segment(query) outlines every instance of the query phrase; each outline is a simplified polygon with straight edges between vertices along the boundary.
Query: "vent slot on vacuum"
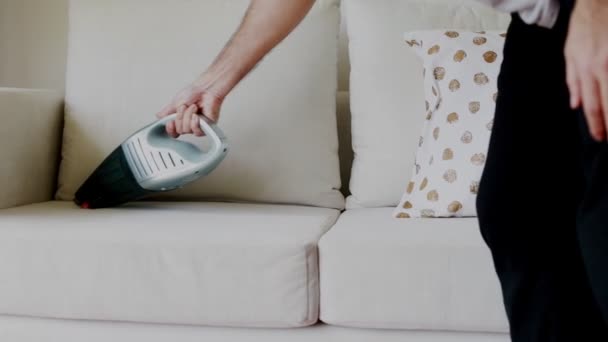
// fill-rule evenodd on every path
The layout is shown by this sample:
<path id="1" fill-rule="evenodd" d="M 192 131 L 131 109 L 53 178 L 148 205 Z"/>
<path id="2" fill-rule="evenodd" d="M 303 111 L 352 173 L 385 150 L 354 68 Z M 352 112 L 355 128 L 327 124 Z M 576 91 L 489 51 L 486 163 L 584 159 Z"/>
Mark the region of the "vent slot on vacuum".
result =
<path id="1" fill-rule="evenodd" d="M 155 165 L 157 170 L 160 171 L 160 168 L 158 163 L 152 152 L 149 153 L 152 160 L 153 160 L 154 164 Z"/>
<path id="2" fill-rule="evenodd" d="M 175 162 L 171 153 L 168 153 L 168 155 L 173 166 L 173 167 L 177 167 L 176 166 Z"/>
<path id="3" fill-rule="evenodd" d="M 148 175 L 144 173 L 145 171 L 143 167 L 143 164 L 139 158 L 133 143 L 129 143 L 131 144 L 128 144 L 128 151 L 132 161 L 135 166 L 135 170 L 134 170 L 137 174 L 138 178 L 143 178 Z"/>
<path id="4" fill-rule="evenodd" d="M 163 153 L 159 151 L 158 153 L 161 159 L 163 165 L 165 169 L 168 169 L 168 167 L 164 158 L 162 154 Z"/>
<path id="5" fill-rule="evenodd" d="M 151 153 L 153 159 L 159 171 L 169 170 L 185 165 L 185 162 L 180 157 L 179 159 L 170 152 L 166 152 L 158 151 L 156 157 Z M 156 163 L 157 157 L 160 162 Z"/>
<path id="6" fill-rule="evenodd" d="M 138 143 L 139 147 L 138 154 L 141 153 L 141 158 L 139 159 L 143 159 L 145 162 L 144 168 L 146 171 L 150 171 L 150 175 L 152 175 L 154 174 L 154 170 L 152 168 L 151 164 L 148 159 L 145 153 L 140 139 L 138 137 Z M 146 170 L 145 166 L 149 167 Z"/>

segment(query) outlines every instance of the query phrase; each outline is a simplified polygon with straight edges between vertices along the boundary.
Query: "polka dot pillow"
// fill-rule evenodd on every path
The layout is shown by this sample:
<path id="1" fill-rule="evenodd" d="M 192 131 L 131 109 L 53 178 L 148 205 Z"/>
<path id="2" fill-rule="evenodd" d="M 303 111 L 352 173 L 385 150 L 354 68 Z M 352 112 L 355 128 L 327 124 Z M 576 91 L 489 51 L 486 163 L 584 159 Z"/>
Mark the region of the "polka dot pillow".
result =
<path id="1" fill-rule="evenodd" d="M 424 62 L 425 114 L 426 119 L 420 139 L 412 178 L 406 187 L 404 195 L 394 214 L 398 218 L 431 217 L 457 217 L 476 216 L 475 200 L 486 156 L 493 120 L 497 90 L 496 82 L 500 67 L 505 34 L 498 32 L 437 31 L 422 31 L 405 33 L 406 42 Z"/>

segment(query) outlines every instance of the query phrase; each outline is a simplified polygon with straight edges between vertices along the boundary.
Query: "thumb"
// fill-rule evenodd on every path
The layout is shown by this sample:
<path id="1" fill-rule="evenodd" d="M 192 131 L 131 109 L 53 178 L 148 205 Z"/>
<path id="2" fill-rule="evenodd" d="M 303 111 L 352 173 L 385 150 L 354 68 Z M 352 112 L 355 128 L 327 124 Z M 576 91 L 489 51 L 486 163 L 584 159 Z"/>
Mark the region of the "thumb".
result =
<path id="1" fill-rule="evenodd" d="M 161 111 L 156 114 L 156 117 L 160 119 L 176 112 L 177 111 L 175 107 L 177 107 L 172 103 L 163 108 Z"/>

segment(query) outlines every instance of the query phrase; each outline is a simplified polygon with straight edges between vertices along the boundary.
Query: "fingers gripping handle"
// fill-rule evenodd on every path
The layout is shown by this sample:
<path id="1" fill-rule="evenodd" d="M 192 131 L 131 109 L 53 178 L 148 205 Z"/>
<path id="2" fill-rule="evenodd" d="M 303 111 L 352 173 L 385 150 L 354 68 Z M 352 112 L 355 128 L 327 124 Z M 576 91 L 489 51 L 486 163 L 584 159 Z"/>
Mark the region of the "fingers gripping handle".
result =
<path id="1" fill-rule="evenodd" d="M 207 118 L 203 116 L 198 115 L 200 122 L 200 127 L 203 132 L 213 141 L 213 145 L 217 147 L 221 145 L 221 144 L 226 138 L 224 134 L 220 128 L 213 122 Z M 164 127 L 168 123 L 176 119 L 178 114 L 173 114 L 163 118 L 159 120 L 155 123 L 153 125 L 157 127 L 161 126 Z"/>

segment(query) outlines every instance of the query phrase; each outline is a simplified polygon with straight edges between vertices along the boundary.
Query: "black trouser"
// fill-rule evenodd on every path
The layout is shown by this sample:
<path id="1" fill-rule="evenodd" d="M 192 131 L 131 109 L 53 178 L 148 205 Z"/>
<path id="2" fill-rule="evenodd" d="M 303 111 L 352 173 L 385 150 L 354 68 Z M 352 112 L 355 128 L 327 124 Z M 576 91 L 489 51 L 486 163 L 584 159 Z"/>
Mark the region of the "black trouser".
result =
<path id="1" fill-rule="evenodd" d="M 482 178 L 477 204 L 482 234 L 492 253 L 495 267 L 502 287 L 513 342 L 543 342 L 552 341 L 583 342 L 608 341 L 608 144 L 593 142 L 588 133 L 583 114 L 570 109 L 563 53 L 572 1 L 564 1 L 556 28 L 550 30 L 526 24 L 515 14 L 507 36 L 502 69 L 498 81 L 499 95 L 487 162 Z"/>

